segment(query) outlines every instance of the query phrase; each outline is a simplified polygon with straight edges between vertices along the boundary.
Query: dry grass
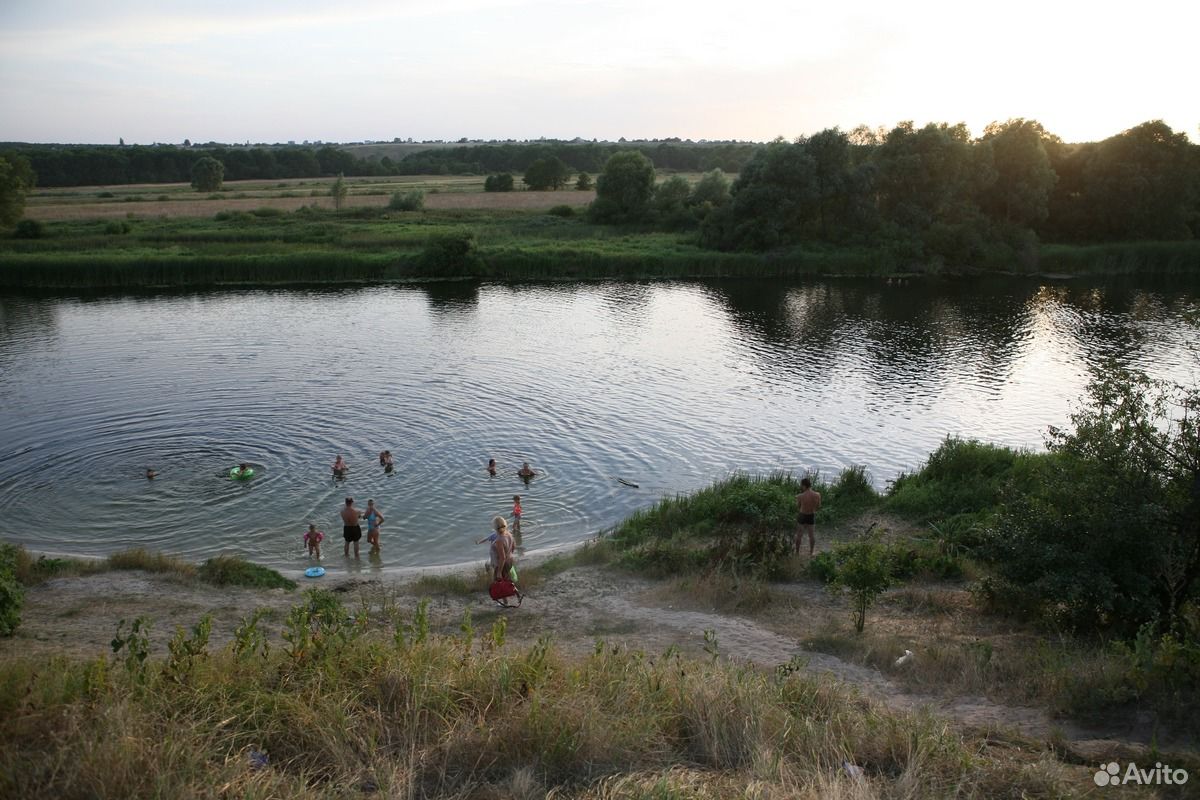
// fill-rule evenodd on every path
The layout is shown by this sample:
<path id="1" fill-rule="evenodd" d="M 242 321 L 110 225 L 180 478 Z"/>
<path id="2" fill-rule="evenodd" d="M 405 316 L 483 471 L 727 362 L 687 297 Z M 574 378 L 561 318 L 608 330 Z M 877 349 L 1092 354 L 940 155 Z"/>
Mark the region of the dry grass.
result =
<path id="1" fill-rule="evenodd" d="M 518 651 L 505 646 L 502 619 L 488 631 L 464 630 L 463 637 L 421 636 L 420 614 L 396 617 L 375 628 L 346 622 L 346 610 L 334 606 L 318 621 L 289 615 L 287 643 L 271 642 L 267 653 L 253 636 L 241 635 L 221 651 L 180 647 L 168 659 L 68 661 L 11 660 L 0 664 L 0 795 L 18 797 L 326 797 L 543 798 L 816 798 L 1054 796 L 1081 795 L 1090 782 L 1085 768 L 1063 766 L 1045 751 L 1019 752 L 964 738 L 927 714 L 890 712 L 824 677 L 795 672 L 768 674 L 740 667 L 598 646 L 590 656 L 568 659 L 545 641 Z"/>

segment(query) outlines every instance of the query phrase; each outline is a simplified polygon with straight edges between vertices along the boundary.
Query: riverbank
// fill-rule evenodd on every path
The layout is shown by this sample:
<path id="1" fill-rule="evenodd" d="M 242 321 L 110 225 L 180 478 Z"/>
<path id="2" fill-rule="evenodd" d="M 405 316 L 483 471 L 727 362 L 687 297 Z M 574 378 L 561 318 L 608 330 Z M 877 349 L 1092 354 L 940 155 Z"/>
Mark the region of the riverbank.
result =
<path id="1" fill-rule="evenodd" d="M 207 585 L 175 575 L 134 570 L 55 578 L 31 588 L 19 635 L 0 644 L 4 785 L 18 795 L 145 794 L 152 774 L 159 794 L 337 797 L 349 791 L 439 797 L 541 797 L 552 788 L 570 797 L 740 796 L 755 783 L 764 797 L 960 797 L 1011 794 L 1088 797 L 1096 763 L 1157 760 L 1195 771 L 1195 756 L 1143 718 L 1079 724 L 1019 696 L 942 680 L 949 643 L 988 637 L 1000 657 L 1037 647 L 1038 634 L 979 616 L 962 584 L 940 581 L 889 591 L 872 620 L 870 646 L 885 650 L 878 666 L 827 653 L 829 641 L 852 636 L 846 601 L 804 576 L 764 586 L 715 576 L 701 587 L 685 579 L 650 579 L 592 562 L 599 554 L 586 551 L 529 571 L 528 594 L 520 610 L 498 610 L 478 588 L 479 575 L 439 575 L 408 583 L 348 579 L 308 583 L 318 594 Z M 297 608 L 336 609 L 298 657 L 293 619 Z M 147 619 L 145 662 L 130 663 L 123 648 L 99 674 L 98 666 L 116 638 L 138 647 L 129 621 Z M 822 532 L 820 551 L 873 523 L 905 530 L 898 519 L 853 517 Z M 206 615 L 212 624 L 201 655 L 184 656 Z M 919 654 L 909 669 L 895 665 L 893 650 L 904 645 Z M 254 619 L 261 642 L 246 627 Z"/>
<path id="2" fill-rule="evenodd" d="M 464 209 L 452 208 L 394 212 L 381 205 L 336 211 L 307 205 L 288 212 L 272 206 L 221 211 L 208 218 L 131 215 L 120 219 L 73 219 L 43 224 L 39 238 L 0 240 L 0 289 L 51 289 L 237 286 L 370 283 L 466 279 L 509 280 L 631 280 L 739 277 L 886 276 L 905 274 L 977 274 L 973 268 L 911 262 L 889 247 L 808 245 L 763 253 L 721 252 L 698 247 L 693 232 L 676 233 L 595 225 L 582 220 L 579 207 L 563 204 L 547 210 Z M 1042 245 L 1036 261 L 1012 267 L 1026 274 L 1189 274 L 1200 268 L 1200 242 L 1134 242 L 1099 245 Z"/>

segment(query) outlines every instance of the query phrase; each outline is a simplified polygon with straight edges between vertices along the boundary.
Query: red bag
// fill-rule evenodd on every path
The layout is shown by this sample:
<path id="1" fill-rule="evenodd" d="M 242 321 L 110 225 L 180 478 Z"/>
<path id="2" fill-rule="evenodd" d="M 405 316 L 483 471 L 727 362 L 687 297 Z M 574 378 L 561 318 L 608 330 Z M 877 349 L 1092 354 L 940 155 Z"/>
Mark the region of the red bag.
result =
<path id="1" fill-rule="evenodd" d="M 489 593 L 492 599 L 500 605 L 505 606 L 510 606 L 511 604 L 507 602 L 508 598 L 515 597 L 518 599 L 516 604 L 518 607 L 523 599 L 520 592 L 514 583 L 511 580 L 504 579 L 492 582 L 489 588 Z"/>

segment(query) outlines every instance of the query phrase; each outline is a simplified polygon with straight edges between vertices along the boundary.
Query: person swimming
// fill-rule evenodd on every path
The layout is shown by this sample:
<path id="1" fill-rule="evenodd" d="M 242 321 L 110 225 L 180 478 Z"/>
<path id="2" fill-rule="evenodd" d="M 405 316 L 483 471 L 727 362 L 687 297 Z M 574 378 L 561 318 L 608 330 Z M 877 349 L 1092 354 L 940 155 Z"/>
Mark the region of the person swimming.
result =
<path id="1" fill-rule="evenodd" d="M 342 455 L 338 454 L 332 466 L 332 470 L 334 477 L 340 478 L 345 476 L 345 473 L 348 472 L 348 466 L 344 460 Z"/>

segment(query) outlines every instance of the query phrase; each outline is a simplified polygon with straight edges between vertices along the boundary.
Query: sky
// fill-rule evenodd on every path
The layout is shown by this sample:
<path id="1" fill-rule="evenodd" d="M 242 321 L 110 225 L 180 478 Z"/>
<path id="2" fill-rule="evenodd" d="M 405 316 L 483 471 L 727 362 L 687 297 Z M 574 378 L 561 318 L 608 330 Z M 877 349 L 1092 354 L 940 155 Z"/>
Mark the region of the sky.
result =
<path id="1" fill-rule="evenodd" d="M 1200 61 L 1195 44 L 1200 2 L 1149 0 L 1134 4 L 1015 0 L 1003 3 L 926 0 L 846 3 L 756 0 L 713 3 L 702 0 L 432 0 L 347 3 L 261 0 L 0 0 L 0 141 L 104 143 L 350 141 L 571 138 L 791 139 L 830 127 L 891 127 L 900 121 L 965 123 L 978 136 L 991 121 L 1020 117 L 1037 120 L 1067 141 L 1097 141 L 1153 118 L 1200 142 Z"/>

